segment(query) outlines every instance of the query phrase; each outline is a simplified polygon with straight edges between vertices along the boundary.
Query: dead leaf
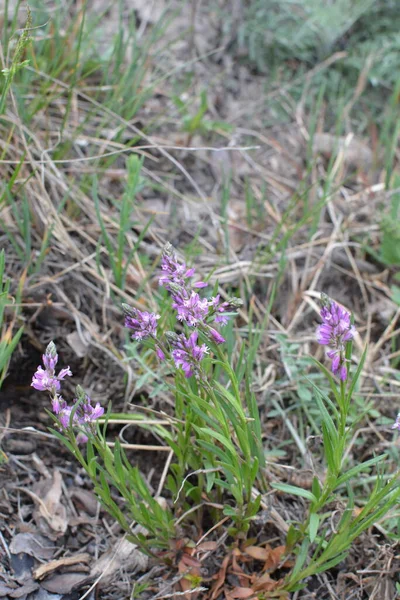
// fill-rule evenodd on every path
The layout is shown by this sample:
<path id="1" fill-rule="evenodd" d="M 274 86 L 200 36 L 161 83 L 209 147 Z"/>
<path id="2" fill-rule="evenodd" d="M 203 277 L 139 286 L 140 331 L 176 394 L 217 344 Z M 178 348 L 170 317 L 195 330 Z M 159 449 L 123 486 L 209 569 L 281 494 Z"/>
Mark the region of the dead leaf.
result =
<path id="1" fill-rule="evenodd" d="M 78 358 L 82 358 L 86 356 L 90 347 L 91 337 L 90 333 L 87 331 L 83 331 L 81 335 L 76 331 L 75 331 L 67 335 L 67 341 L 70 346 L 74 351 Z"/>
<path id="2" fill-rule="evenodd" d="M 244 599 L 252 597 L 254 598 L 255 595 L 254 592 L 251 588 L 245 587 L 235 587 L 234 589 L 229 592 L 230 597 L 236 599 Z"/>
<path id="3" fill-rule="evenodd" d="M 224 559 L 221 567 L 216 577 L 216 581 L 212 589 L 212 594 L 210 600 L 216 600 L 225 583 L 227 567 L 228 567 L 231 557 L 229 554 Z"/>
<path id="4" fill-rule="evenodd" d="M 14 578 L 18 583 L 23 583 L 31 579 L 32 575 L 32 570 L 34 563 L 33 557 L 23 552 L 18 554 L 11 554 L 10 564 L 13 572 Z"/>
<path id="5" fill-rule="evenodd" d="M 270 577 L 269 573 L 265 573 L 260 577 L 256 578 L 252 585 L 252 589 L 256 592 L 267 592 L 274 591 L 283 583 L 283 579 L 275 580 Z"/>
<path id="6" fill-rule="evenodd" d="M 265 561 L 269 558 L 270 549 L 269 549 L 262 547 L 250 546 L 245 548 L 245 554 L 246 554 L 252 557 L 253 559 L 261 561 Z"/>
<path id="7" fill-rule="evenodd" d="M 44 580 L 41 585 L 46 591 L 61 594 L 68 594 L 78 589 L 85 583 L 87 583 L 88 579 L 89 579 L 87 574 L 77 573 L 66 573 L 62 574 L 58 574 Z"/>
<path id="8" fill-rule="evenodd" d="M 75 565 L 79 563 L 89 563 L 92 558 L 88 553 L 81 553 L 73 556 L 60 558 L 61 559 L 54 560 L 49 563 L 40 566 L 32 572 L 35 579 L 42 579 L 55 570 L 65 566 Z"/>
<path id="9" fill-rule="evenodd" d="M 40 530 L 52 539 L 57 539 L 57 537 L 64 534 L 68 526 L 67 515 L 65 506 L 61 503 L 62 489 L 62 478 L 59 471 L 55 470 L 51 479 L 41 480 L 33 489 L 34 493 L 26 490 L 35 502 L 36 506 L 33 516 Z"/>
<path id="10" fill-rule="evenodd" d="M 39 584 L 38 584 L 32 580 L 28 581 L 30 582 L 27 582 L 22 586 L 10 592 L 8 592 L 8 597 L 11 598 L 16 599 L 24 597 L 24 598 L 29 594 L 35 591 L 39 588 Z"/>
<path id="11" fill-rule="evenodd" d="M 264 565 L 263 570 L 274 571 L 281 563 L 284 556 L 286 552 L 286 546 L 282 545 L 270 550 L 268 556 Z"/>
<path id="12" fill-rule="evenodd" d="M 45 537 L 38 533 L 18 533 L 12 538 L 10 545 L 10 552 L 14 554 L 24 553 L 40 560 L 50 560 L 57 548 Z"/>
<path id="13" fill-rule="evenodd" d="M 199 552 L 205 552 L 214 551 L 217 547 L 218 546 L 217 542 L 213 541 L 208 541 L 210 542 L 204 542 L 196 546 L 196 551 Z"/>
<path id="14" fill-rule="evenodd" d="M 193 592 L 193 579 L 195 579 L 198 584 L 201 579 L 201 564 L 199 560 L 190 555 L 194 550 L 194 548 L 188 548 L 188 553 L 184 552 L 178 564 L 178 570 L 183 576 L 179 583 L 181 589 L 184 593 L 184 597 L 188 600 L 196 600 L 198 597 L 198 592 Z"/>
<path id="15" fill-rule="evenodd" d="M 77 501 L 89 515 L 93 517 L 97 515 L 98 508 L 99 504 L 98 500 L 93 492 L 77 487 L 69 488 L 69 492 L 72 499 Z"/>
<path id="16" fill-rule="evenodd" d="M 9 593 L 16 589 L 17 586 L 11 582 L 10 581 L 10 585 L 7 585 L 2 582 L 0 582 L 0 598 L 6 597 L 10 594 Z"/>
<path id="17" fill-rule="evenodd" d="M 100 557 L 92 566 L 91 573 L 91 577 L 96 578 L 102 574 L 101 581 L 103 585 L 111 580 L 118 571 L 122 568 L 134 572 L 146 570 L 148 563 L 148 557 L 138 550 L 138 547 L 124 538 L 116 542 L 115 546 L 111 548 Z"/>

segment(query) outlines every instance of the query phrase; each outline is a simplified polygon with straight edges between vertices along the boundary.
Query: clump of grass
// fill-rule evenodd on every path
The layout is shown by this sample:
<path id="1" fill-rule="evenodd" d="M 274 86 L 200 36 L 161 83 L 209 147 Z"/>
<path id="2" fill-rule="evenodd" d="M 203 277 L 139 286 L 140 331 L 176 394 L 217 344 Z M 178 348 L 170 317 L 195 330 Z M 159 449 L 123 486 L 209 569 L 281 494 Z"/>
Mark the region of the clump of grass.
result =
<path id="1" fill-rule="evenodd" d="M 381 96 L 388 97 L 397 83 L 397 74 L 400 67 L 398 30 L 400 26 L 400 16 L 396 3 L 383 1 L 348 2 L 344 0 L 330 2 L 323 0 L 286 0 L 279 2 L 272 0 L 257 0 L 249 3 L 243 2 L 243 18 L 237 30 L 237 43 L 241 50 L 245 49 L 249 60 L 259 72 L 268 74 L 270 85 L 287 85 L 293 77 L 297 82 L 290 86 L 292 92 L 299 98 L 301 93 L 301 76 L 336 53 L 342 53 L 339 60 L 334 62 L 328 69 L 314 75 L 312 88 L 318 90 L 323 84 L 329 96 L 335 103 L 338 90 L 340 96 L 350 99 L 361 73 L 365 73 L 368 95 L 362 101 L 376 121 L 381 122 Z M 229 16 L 226 21 L 229 28 Z"/>

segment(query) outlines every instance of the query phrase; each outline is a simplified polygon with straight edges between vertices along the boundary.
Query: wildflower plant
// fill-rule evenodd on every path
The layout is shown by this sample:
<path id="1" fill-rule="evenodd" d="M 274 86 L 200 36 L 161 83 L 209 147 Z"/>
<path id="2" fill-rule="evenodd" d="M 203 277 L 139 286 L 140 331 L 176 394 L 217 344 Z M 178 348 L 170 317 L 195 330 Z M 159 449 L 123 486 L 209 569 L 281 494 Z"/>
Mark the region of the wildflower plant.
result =
<path id="1" fill-rule="evenodd" d="M 391 477 L 385 476 L 380 466 L 370 495 L 361 509 L 356 507 L 351 484 L 359 481 L 365 471 L 384 461 L 386 453 L 347 469 L 346 456 L 355 425 L 350 423 L 349 414 L 352 397 L 361 375 L 367 352 L 365 348 L 354 374 L 351 374 L 352 346 L 356 332 L 351 315 L 345 309 L 323 294 L 320 316 L 323 322 L 317 329 L 316 336 L 318 343 L 327 347 L 326 357 L 331 361 L 330 370 L 318 361 L 313 359 L 329 383 L 331 395 L 327 394 L 310 381 L 322 419 L 322 435 L 324 456 L 326 463 L 326 473 L 323 479 L 314 474 L 311 490 L 278 483 L 272 484 L 275 489 L 307 500 L 309 504 L 308 515 L 303 523 L 292 523 L 287 535 L 286 546 L 288 552 L 296 555 L 294 567 L 284 580 L 283 589 L 292 593 L 304 587 L 304 581 L 309 577 L 330 569 L 345 559 L 352 544 L 358 536 L 387 515 L 397 505 L 400 495 L 400 471 Z M 341 507 L 335 511 L 338 522 L 333 526 L 332 506 Z"/>
<path id="2" fill-rule="evenodd" d="M 165 319 L 158 314 L 123 305 L 126 327 L 134 341 L 147 347 L 170 374 L 165 381 L 175 402 L 169 428 L 156 423 L 153 428 L 170 448 L 173 456 L 165 482 L 165 499 L 154 498 L 138 467 L 132 465 L 119 441 L 107 442 L 107 424 L 111 413 L 96 403 L 78 386 L 71 404 L 60 395 L 65 379 L 73 375 L 68 367 L 59 370 L 56 346 L 50 342 L 32 381 L 32 387 L 50 394 L 55 427 L 53 431 L 73 453 L 93 481 L 96 493 L 105 507 L 142 551 L 160 558 L 167 556 L 173 540 L 182 535 L 182 528 L 188 520 L 201 519 L 202 512 L 208 509 L 216 523 L 224 517 L 230 520 L 229 533 L 237 539 L 245 537 L 252 520 L 258 513 L 262 495 L 275 489 L 308 502 L 307 514 L 302 522 L 291 523 L 286 540 L 285 558 L 293 557 L 293 568 L 280 581 L 279 588 L 285 594 L 300 589 L 307 578 L 333 567 L 344 559 L 355 538 L 387 514 L 400 498 L 399 476 L 387 477 L 379 472 L 375 485 L 363 507 L 356 512 L 351 484 L 365 472 L 384 460 L 385 455 L 377 456 L 350 468 L 346 467 L 346 455 L 355 426 L 348 417 L 351 401 L 362 371 L 366 355 L 364 351 L 353 374 L 352 346 L 356 331 L 351 314 L 327 296 L 322 297 L 321 320 L 316 335 L 318 343 L 325 347 L 330 369 L 315 359 L 315 363 L 329 384 L 330 396 L 309 380 L 322 420 L 322 435 L 326 472 L 323 478 L 314 475 L 311 490 L 281 483 L 266 484 L 262 430 L 257 403 L 251 388 L 251 357 L 246 361 L 243 345 L 235 364 L 227 358 L 223 328 L 241 304 L 236 298 L 222 301 L 216 289 L 209 295 L 207 282 L 196 280 L 195 270 L 179 260 L 171 245 L 167 243 L 162 254 L 159 285 L 167 291 L 174 316 L 174 330 L 164 330 Z M 339 506 L 337 524 L 332 525 L 331 505 Z M 400 428 L 400 416 L 393 427 Z"/>

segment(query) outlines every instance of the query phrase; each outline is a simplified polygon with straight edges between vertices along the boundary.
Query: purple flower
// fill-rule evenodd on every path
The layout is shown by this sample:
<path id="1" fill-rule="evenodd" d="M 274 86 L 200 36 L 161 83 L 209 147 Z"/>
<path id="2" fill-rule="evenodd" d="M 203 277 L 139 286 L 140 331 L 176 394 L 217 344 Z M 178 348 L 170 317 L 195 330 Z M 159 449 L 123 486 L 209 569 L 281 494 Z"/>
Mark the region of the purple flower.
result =
<path id="1" fill-rule="evenodd" d="M 165 354 L 161 348 L 157 347 L 156 350 L 156 354 L 160 361 L 165 361 L 166 357 Z"/>
<path id="2" fill-rule="evenodd" d="M 68 406 L 66 402 L 59 397 L 60 402 L 56 407 L 58 410 L 58 417 L 62 427 L 65 428 L 69 427 L 71 418 L 71 414 L 73 411 L 72 425 L 85 427 L 90 426 L 93 422 L 104 414 L 104 408 L 97 402 L 95 406 L 93 406 L 90 397 L 84 392 L 80 386 L 77 386 L 77 393 L 78 397 L 74 400 L 75 406 Z M 53 409 L 56 413 L 55 407 L 53 402 Z"/>
<path id="3" fill-rule="evenodd" d="M 103 416 L 104 412 L 104 408 L 100 404 L 98 401 L 95 405 L 96 406 L 92 406 L 90 397 L 86 395 L 85 400 L 78 408 L 76 412 L 77 418 L 78 423 L 82 425 L 87 425 L 93 423 L 97 419 Z"/>
<path id="4" fill-rule="evenodd" d="M 345 354 L 346 342 L 350 341 L 354 336 L 356 331 L 350 320 L 350 314 L 340 306 L 325 295 L 322 295 L 322 300 L 323 306 L 320 313 L 323 322 L 317 329 L 317 340 L 319 344 L 329 346 L 331 349 L 327 351 L 327 356 L 332 360 L 331 369 L 334 374 L 339 376 L 342 382 L 347 380 L 347 371 Z"/>
<path id="5" fill-rule="evenodd" d="M 400 413 L 398 413 L 395 423 L 392 425 L 391 429 L 396 429 L 400 430 Z"/>
<path id="6" fill-rule="evenodd" d="M 212 298 L 210 302 L 210 306 L 214 309 L 215 319 L 214 319 L 216 323 L 219 323 L 224 326 L 228 323 L 230 316 L 225 312 L 234 309 L 230 302 L 221 302 L 219 294 Z"/>
<path id="7" fill-rule="evenodd" d="M 55 368 L 58 361 L 58 357 L 54 343 L 50 342 L 47 347 L 45 353 L 42 358 L 45 369 L 41 366 L 39 366 L 33 376 L 31 386 L 40 391 L 48 391 L 52 394 L 56 394 L 60 389 L 60 381 L 64 380 L 66 376 L 72 376 L 72 373 L 69 367 L 61 369 L 58 375 L 55 374 Z"/>
<path id="8" fill-rule="evenodd" d="M 216 330 L 210 327 L 208 330 L 208 331 L 211 336 L 213 340 L 216 344 L 221 344 L 225 342 L 226 341 L 224 337 Z"/>
<path id="9" fill-rule="evenodd" d="M 66 402 L 64 400 L 63 403 L 58 413 L 58 418 L 63 429 L 69 428 L 72 409 L 72 407 L 68 406 Z M 72 420 L 75 421 L 75 419 Z"/>
<path id="10" fill-rule="evenodd" d="M 157 328 L 157 321 L 160 317 L 160 315 L 143 311 L 133 308 L 126 304 L 123 304 L 123 308 L 125 313 L 125 327 L 126 327 L 134 331 L 132 337 L 139 341 L 151 337 L 155 337 Z"/>
<path id="11" fill-rule="evenodd" d="M 173 302 L 172 306 L 178 313 L 177 319 L 184 321 L 190 326 L 194 326 L 203 321 L 207 317 L 209 309 L 209 304 L 207 298 L 201 299 L 198 293 L 192 291 L 189 297 L 187 297 L 180 295 L 173 296 Z"/>
<path id="12" fill-rule="evenodd" d="M 194 268 L 188 268 L 184 262 L 180 263 L 177 258 L 176 254 L 171 244 L 167 243 L 164 247 L 161 262 L 161 269 L 163 272 L 159 280 L 159 285 L 166 287 L 167 291 L 171 289 L 171 284 L 174 284 L 186 289 L 187 280 L 193 277 L 195 270 Z M 197 288 L 206 287 L 207 283 L 200 281 L 193 285 Z"/>
<path id="13" fill-rule="evenodd" d="M 186 378 L 188 378 L 195 374 L 197 375 L 199 371 L 200 362 L 208 352 L 207 346 L 203 343 L 201 346 L 197 345 L 198 336 L 198 332 L 194 331 L 187 339 L 184 334 L 175 337 L 173 342 L 174 349 L 172 352 L 172 356 L 177 368 L 181 367 L 183 370 Z"/>

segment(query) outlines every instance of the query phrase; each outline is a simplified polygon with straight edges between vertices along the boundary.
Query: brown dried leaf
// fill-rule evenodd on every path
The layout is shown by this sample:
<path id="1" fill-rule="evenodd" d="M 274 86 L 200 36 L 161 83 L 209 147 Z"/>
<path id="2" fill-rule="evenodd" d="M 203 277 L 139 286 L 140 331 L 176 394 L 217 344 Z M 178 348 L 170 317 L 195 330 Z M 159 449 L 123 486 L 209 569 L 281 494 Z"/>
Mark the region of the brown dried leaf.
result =
<path id="1" fill-rule="evenodd" d="M 253 559 L 263 561 L 267 561 L 268 558 L 271 551 L 271 549 L 267 547 L 266 548 L 262 547 L 252 546 L 250 546 L 245 549 L 245 554 L 246 554 L 252 557 Z"/>
<path id="2" fill-rule="evenodd" d="M 263 575 L 255 580 L 252 585 L 252 589 L 256 592 L 268 592 L 275 591 L 282 583 L 282 579 L 278 580 L 275 580 L 270 577 L 269 573 L 264 573 Z"/>
<path id="3" fill-rule="evenodd" d="M 50 560 L 57 548 L 46 538 L 40 534 L 27 532 L 28 533 L 19 533 L 14 536 L 10 544 L 10 551 L 14 554 L 24 553 L 34 557 L 35 558 L 41 560 Z"/>
<path id="4" fill-rule="evenodd" d="M 78 573 L 65 573 L 55 575 L 43 581 L 41 585 L 46 591 L 61 594 L 68 594 L 73 591 L 79 589 L 80 586 L 88 581 L 88 577 L 86 574 Z"/>
<path id="5" fill-rule="evenodd" d="M 76 487 L 71 487 L 73 488 L 69 488 L 69 492 L 72 499 L 81 505 L 88 514 L 93 517 L 97 514 L 99 502 L 94 493 L 88 490 Z"/>
<path id="6" fill-rule="evenodd" d="M 284 556 L 286 552 L 286 546 L 282 545 L 270 550 L 268 556 L 264 565 L 263 570 L 274 571 L 281 563 Z"/>
<path id="7" fill-rule="evenodd" d="M 217 542 L 211 541 L 207 542 L 204 542 L 196 546 L 196 551 L 199 552 L 205 552 L 214 551 L 218 546 Z"/>
<path id="8" fill-rule="evenodd" d="M 8 592 L 8 597 L 11 598 L 16 599 L 20 598 L 25 597 L 32 592 L 36 591 L 39 587 L 40 586 L 36 583 L 31 580 L 27 582 L 22 586 L 10 592 Z"/>
<path id="9" fill-rule="evenodd" d="M 148 563 L 148 557 L 138 550 L 137 546 L 125 539 L 116 542 L 115 546 L 111 548 L 100 557 L 93 565 L 91 571 L 91 577 L 96 578 L 102 575 L 101 584 L 103 585 L 111 580 L 114 575 L 122 568 L 132 571 L 142 571 L 146 570 Z"/>
<path id="10" fill-rule="evenodd" d="M 251 588 L 245 587 L 235 587 L 234 589 L 229 592 L 230 597 L 234 599 L 244 599 L 252 597 L 254 598 L 254 592 Z"/>
<path id="11" fill-rule="evenodd" d="M 219 596 L 220 592 L 224 585 L 226 576 L 226 571 L 230 561 L 231 556 L 227 555 L 224 559 L 221 567 L 216 577 L 216 581 L 213 586 L 211 595 L 210 600 L 214 600 Z"/>
<path id="12" fill-rule="evenodd" d="M 34 493 L 30 495 L 36 502 L 37 508 L 34 512 L 34 519 L 41 530 L 48 535 L 56 534 L 56 537 L 64 534 L 68 526 L 67 515 L 65 506 L 61 503 L 62 489 L 62 478 L 59 470 L 54 470 L 52 479 L 45 479 L 38 483 L 34 488 Z"/>

